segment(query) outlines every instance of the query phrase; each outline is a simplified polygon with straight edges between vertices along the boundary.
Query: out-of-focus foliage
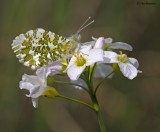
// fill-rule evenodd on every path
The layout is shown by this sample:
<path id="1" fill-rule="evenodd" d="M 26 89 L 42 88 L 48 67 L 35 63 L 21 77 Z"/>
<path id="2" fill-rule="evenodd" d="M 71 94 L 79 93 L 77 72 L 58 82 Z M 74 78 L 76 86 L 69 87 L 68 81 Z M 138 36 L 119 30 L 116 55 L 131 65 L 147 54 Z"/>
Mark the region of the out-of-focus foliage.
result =
<path id="1" fill-rule="evenodd" d="M 18 84 L 21 79 L 22 74 L 25 72 L 33 74 L 33 71 L 23 66 L 18 61 L 13 53 L 10 45 L 15 37 L 21 33 L 24 33 L 30 29 L 34 29 L 40 27 L 64 36 L 68 36 L 76 32 L 77 30 L 87 17 L 92 16 L 95 21 L 96 22 L 82 32 L 82 41 L 87 41 L 91 39 L 91 36 L 98 37 L 102 36 L 107 37 L 112 37 L 116 41 L 126 42 L 132 45 L 135 51 L 129 52 L 129 56 L 133 56 L 139 60 L 140 65 L 139 69 L 144 72 L 132 81 L 125 78 L 121 74 L 116 74 L 113 78 L 106 81 L 98 92 L 98 96 L 104 115 L 106 125 L 109 132 L 156 132 L 160 131 L 160 72 L 159 68 L 160 66 L 160 18 L 159 14 L 160 10 L 158 0 L 148 1 L 156 4 L 138 4 L 138 2 L 144 0 L 122 0 L 120 1 L 106 0 L 25 0 L 1 0 L 0 3 L 0 132 L 7 132 L 70 132 L 98 132 L 99 130 L 95 114 L 88 109 L 71 102 L 66 101 L 59 99 L 52 100 L 44 98 L 40 99 L 39 107 L 36 110 L 31 103 L 30 98 L 25 97 L 26 91 L 20 90 Z M 90 103 L 90 101 L 86 93 L 64 85 L 62 86 L 57 85 L 58 90 L 62 93 L 69 96 L 84 100 Z"/>

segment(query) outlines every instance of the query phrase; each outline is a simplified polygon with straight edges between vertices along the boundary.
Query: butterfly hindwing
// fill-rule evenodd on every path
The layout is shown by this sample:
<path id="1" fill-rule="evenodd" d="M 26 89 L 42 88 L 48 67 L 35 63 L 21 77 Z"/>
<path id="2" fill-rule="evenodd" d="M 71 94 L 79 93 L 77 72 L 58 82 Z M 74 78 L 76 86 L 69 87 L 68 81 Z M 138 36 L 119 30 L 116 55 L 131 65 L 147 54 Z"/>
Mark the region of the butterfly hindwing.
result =
<path id="1" fill-rule="evenodd" d="M 71 44 L 69 40 L 52 32 L 43 30 L 44 29 L 37 29 L 35 30 L 31 30 L 29 31 L 25 34 L 21 34 L 14 39 L 12 44 L 12 48 L 16 54 L 16 56 L 19 60 L 20 62 L 24 63 L 25 66 L 28 66 L 32 68 L 33 69 L 37 69 L 37 68 L 45 65 L 52 61 L 55 61 L 69 54 L 71 49 Z"/>

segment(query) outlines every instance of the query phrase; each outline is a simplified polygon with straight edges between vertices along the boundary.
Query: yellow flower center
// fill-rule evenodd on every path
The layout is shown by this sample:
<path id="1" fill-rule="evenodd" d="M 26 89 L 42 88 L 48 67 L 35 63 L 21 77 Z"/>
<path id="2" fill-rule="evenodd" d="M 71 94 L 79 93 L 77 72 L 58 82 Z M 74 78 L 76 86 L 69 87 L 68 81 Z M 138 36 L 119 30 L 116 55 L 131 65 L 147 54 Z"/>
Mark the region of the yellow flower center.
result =
<path id="1" fill-rule="evenodd" d="M 75 65 L 78 66 L 83 66 L 86 62 L 86 58 L 84 58 L 84 56 L 82 54 L 76 53 L 74 55 L 76 58 Z"/>
<path id="2" fill-rule="evenodd" d="M 121 50 L 120 53 L 120 55 L 118 57 L 118 61 L 123 62 L 121 63 L 126 63 L 127 55 L 126 54 L 122 54 Z"/>
<path id="3" fill-rule="evenodd" d="M 104 46 L 104 50 L 107 51 L 110 47 L 105 41 Z"/>

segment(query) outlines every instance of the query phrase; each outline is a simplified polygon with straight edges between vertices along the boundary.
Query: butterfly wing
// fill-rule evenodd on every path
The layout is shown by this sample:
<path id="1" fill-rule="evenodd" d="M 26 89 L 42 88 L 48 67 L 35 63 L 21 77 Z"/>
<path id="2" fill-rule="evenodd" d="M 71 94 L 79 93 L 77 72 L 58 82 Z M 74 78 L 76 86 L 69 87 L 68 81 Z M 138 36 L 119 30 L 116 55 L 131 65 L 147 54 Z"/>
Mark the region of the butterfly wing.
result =
<path id="1" fill-rule="evenodd" d="M 26 66 L 33 68 L 31 69 L 36 69 L 49 63 L 50 62 L 58 60 L 61 58 L 62 58 L 70 53 L 71 45 L 69 39 L 67 39 L 54 33 L 49 31 L 46 31 L 43 29 L 38 28 L 40 29 L 31 30 L 24 34 L 21 34 L 14 39 L 12 44 L 12 48 L 14 51 L 14 52 L 21 63 L 22 63 Z"/>

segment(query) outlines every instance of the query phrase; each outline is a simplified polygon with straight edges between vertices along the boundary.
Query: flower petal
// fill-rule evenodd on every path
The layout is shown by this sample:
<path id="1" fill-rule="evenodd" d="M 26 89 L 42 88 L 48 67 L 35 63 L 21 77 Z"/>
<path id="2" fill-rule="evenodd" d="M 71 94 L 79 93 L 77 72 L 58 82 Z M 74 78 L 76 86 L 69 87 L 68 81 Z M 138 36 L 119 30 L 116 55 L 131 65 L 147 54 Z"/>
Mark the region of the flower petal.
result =
<path id="1" fill-rule="evenodd" d="M 34 85 L 35 83 L 36 85 L 39 81 L 39 78 L 38 80 L 37 76 L 30 75 L 24 74 L 22 77 L 22 81 L 27 82 L 29 82 Z"/>
<path id="2" fill-rule="evenodd" d="M 53 62 L 48 65 L 47 66 L 47 77 L 49 75 L 54 76 L 56 74 L 61 72 L 62 70 L 62 66 L 60 62 L 61 61 L 55 61 L 57 62 Z"/>
<path id="3" fill-rule="evenodd" d="M 104 60 L 105 58 L 104 62 L 109 63 L 118 63 L 117 56 L 118 58 L 118 54 L 112 51 L 104 51 Z"/>
<path id="4" fill-rule="evenodd" d="M 97 64 L 96 67 L 94 74 L 94 77 L 98 78 L 102 78 L 106 77 L 110 72 L 111 74 L 112 69 L 113 70 L 112 66 L 106 64 L 100 63 L 101 64 Z M 113 75 L 112 75 L 107 78 L 112 78 Z"/>
<path id="5" fill-rule="evenodd" d="M 34 87 L 33 84 L 32 84 L 29 82 L 20 81 L 19 84 L 20 89 L 24 89 L 29 90 L 33 88 Z"/>
<path id="6" fill-rule="evenodd" d="M 81 43 L 82 46 L 81 47 L 88 45 L 94 46 L 96 41 L 91 41 L 87 42 Z"/>
<path id="7" fill-rule="evenodd" d="M 105 44 L 106 42 L 108 46 L 109 43 L 112 43 L 112 38 L 105 38 Z"/>
<path id="8" fill-rule="evenodd" d="M 87 56 L 87 61 L 86 66 L 88 66 L 97 62 L 103 61 L 103 57 L 104 53 L 102 49 L 93 49 L 89 51 L 89 56 Z"/>
<path id="9" fill-rule="evenodd" d="M 69 62 L 68 67 L 67 65 L 67 69 L 71 66 L 75 64 L 76 59 L 77 58 L 73 55 Z"/>
<path id="10" fill-rule="evenodd" d="M 80 52 L 84 54 L 87 54 L 88 55 L 92 47 L 92 45 L 85 45 L 81 46 Z"/>
<path id="11" fill-rule="evenodd" d="M 77 67 L 79 66 L 73 65 L 71 66 L 67 69 L 67 74 L 71 80 L 77 80 L 85 68 L 86 66 L 85 65 L 83 66 Z"/>
<path id="12" fill-rule="evenodd" d="M 133 58 L 127 58 L 128 61 L 137 68 L 139 67 L 139 64 L 137 59 Z"/>
<path id="13" fill-rule="evenodd" d="M 30 92 L 30 94 L 26 96 L 29 97 L 36 98 L 42 95 L 42 94 L 46 88 L 46 86 L 42 86 L 36 85 L 38 86 L 33 86 L 35 87 L 29 90 Z"/>
<path id="14" fill-rule="evenodd" d="M 119 67 L 120 67 L 120 71 L 121 71 L 123 75 L 129 79 L 132 79 L 136 77 L 138 72 L 136 68 L 132 65 L 129 63 L 120 63 L 122 62 L 118 63 Z"/>
<path id="15" fill-rule="evenodd" d="M 131 51 L 133 50 L 132 46 L 126 43 L 120 42 L 117 42 L 113 43 L 107 44 L 112 47 L 109 48 L 114 49 L 121 49 Z"/>
<path id="16" fill-rule="evenodd" d="M 47 74 L 47 70 L 46 67 L 42 67 L 38 69 L 37 68 L 36 74 L 37 76 L 43 79 L 47 77 L 46 72 Z"/>

